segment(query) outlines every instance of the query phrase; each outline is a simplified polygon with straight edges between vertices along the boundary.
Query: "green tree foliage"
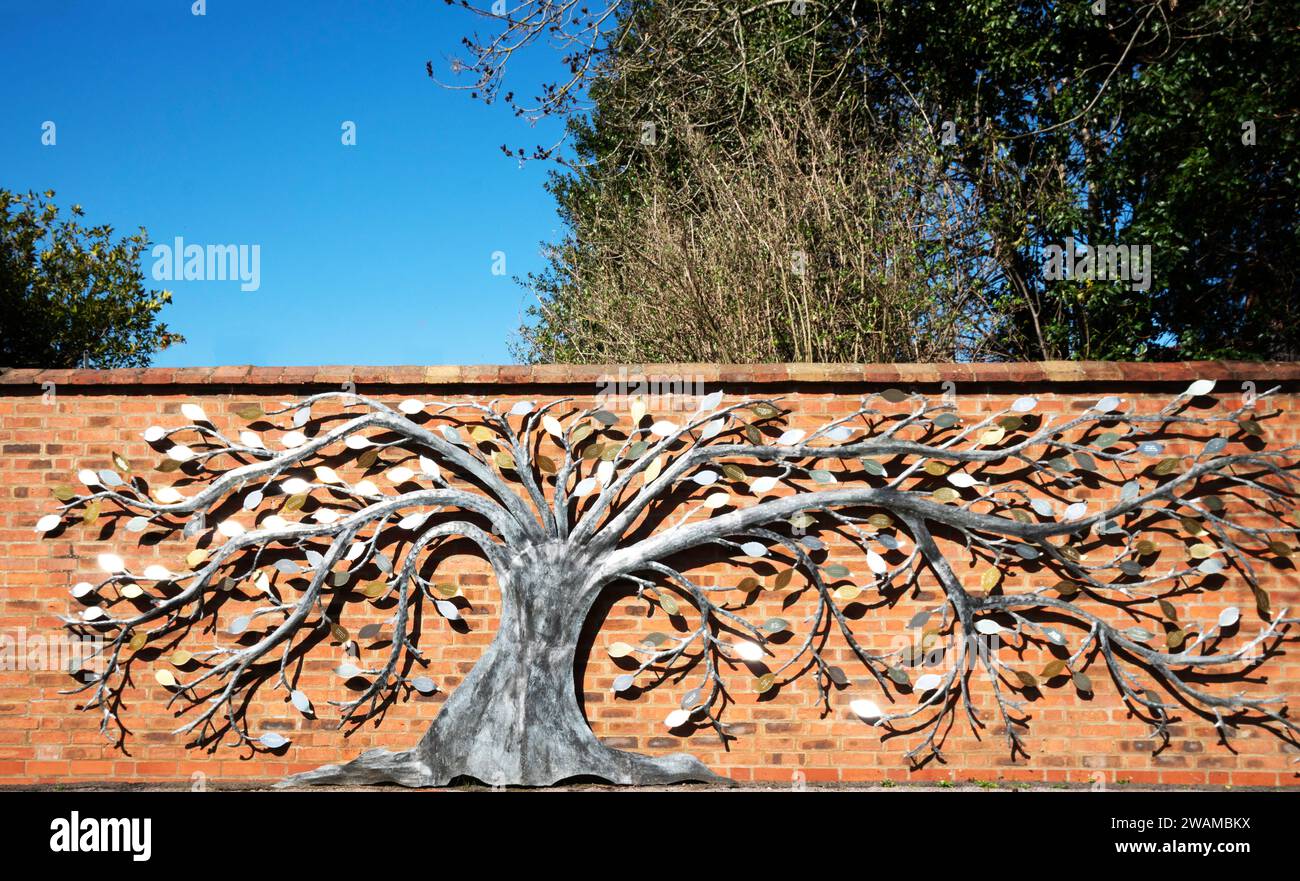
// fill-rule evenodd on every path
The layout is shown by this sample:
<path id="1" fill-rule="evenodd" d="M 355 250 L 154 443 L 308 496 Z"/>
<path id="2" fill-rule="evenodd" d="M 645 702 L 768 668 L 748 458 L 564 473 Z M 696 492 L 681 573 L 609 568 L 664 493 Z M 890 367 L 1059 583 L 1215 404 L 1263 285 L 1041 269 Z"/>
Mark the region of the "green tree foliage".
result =
<path id="1" fill-rule="evenodd" d="M 1104 3 L 888 0 L 819 4 L 642 0 L 593 5 L 523 1 L 488 40 L 467 40 L 479 96 L 496 101 L 510 56 L 539 35 L 568 34 L 567 75 L 526 106 L 503 94 L 522 116 L 560 114 L 569 118 L 569 160 L 550 182 L 569 234 L 552 248 L 549 270 L 529 280 L 540 297 L 519 352 L 533 360 L 788 359 L 1295 358 L 1300 350 L 1300 302 L 1295 268 L 1300 207 L 1300 36 L 1289 4 L 1245 0 L 1108 0 Z M 1045 248 L 1067 240 L 1151 249 L 1150 285 L 1128 279 L 1044 278 Z M 784 272 L 791 252 L 808 255 L 807 275 Z M 767 326 L 761 340 L 728 325 Z M 910 347 L 895 338 L 900 330 L 917 337 Z M 718 181 L 736 181 L 735 199 Z M 909 326 L 887 316 L 915 315 Z"/>
<path id="2" fill-rule="evenodd" d="M 1005 277 L 997 302 L 996 352 L 1011 358 L 1295 358 L 1300 351 L 1296 261 L 1300 212 L 1300 36 L 1290 4 L 1241 0 L 1039 3 L 972 0 L 961 3 L 881 2 L 888 23 L 872 51 L 937 118 L 954 121 L 959 143 L 953 153 L 962 180 L 980 191 L 985 226 Z M 1068 236 L 1088 243 L 1150 246 L 1154 266 L 1148 291 L 1110 281 L 1043 282 L 1041 249 Z M 876 104 L 892 90 L 887 80 L 878 86 Z"/>
<path id="3" fill-rule="evenodd" d="M 146 290 L 139 257 L 149 245 L 144 228 L 137 234 L 114 240 L 112 226 L 84 227 L 78 220 L 85 214 L 79 205 L 70 206 L 71 217 L 60 218 L 53 192 L 20 194 L 0 189 L 0 366 L 53 368 L 146 366 L 154 353 L 184 339 L 156 320 L 159 312 L 171 299 L 171 292 Z"/>

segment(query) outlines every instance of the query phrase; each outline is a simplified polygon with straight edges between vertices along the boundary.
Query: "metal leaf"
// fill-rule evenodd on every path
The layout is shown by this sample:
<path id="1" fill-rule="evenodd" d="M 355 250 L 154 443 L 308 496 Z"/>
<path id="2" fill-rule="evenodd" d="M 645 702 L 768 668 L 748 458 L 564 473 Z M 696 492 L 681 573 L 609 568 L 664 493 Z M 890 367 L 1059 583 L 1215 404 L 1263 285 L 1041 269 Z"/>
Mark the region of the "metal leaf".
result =
<path id="1" fill-rule="evenodd" d="M 942 677 L 934 673 L 930 673 L 919 676 L 914 685 L 914 690 L 919 693 L 923 693 L 928 692 L 938 687 L 942 680 Z"/>
<path id="2" fill-rule="evenodd" d="M 289 744 L 289 739 L 276 732 L 267 732 L 258 739 L 261 745 L 269 749 L 277 749 Z"/>
<path id="3" fill-rule="evenodd" d="M 886 470 L 882 464 L 874 459 L 866 458 L 861 460 L 864 470 L 869 474 L 873 476 L 887 476 Z"/>
<path id="4" fill-rule="evenodd" d="M 718 473 L 710 470 L 703 470 L 691 476 L 690 480 L 700 486 L 708 486 L 716 483 L 719 478 Z"/>

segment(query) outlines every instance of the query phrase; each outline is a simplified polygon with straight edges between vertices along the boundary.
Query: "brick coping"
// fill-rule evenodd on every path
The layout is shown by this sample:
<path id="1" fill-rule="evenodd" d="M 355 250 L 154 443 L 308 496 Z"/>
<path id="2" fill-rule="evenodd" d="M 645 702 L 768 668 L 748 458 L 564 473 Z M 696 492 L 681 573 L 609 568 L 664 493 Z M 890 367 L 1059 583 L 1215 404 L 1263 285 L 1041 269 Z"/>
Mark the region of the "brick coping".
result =
<path id="1" fill-rule="evenodd" d="M 534 365 L 337 366 L 219 366 L 215 367 L 91 369 L 0 369 L 0 386 L 40 386 L 46 382 L 83 387 L 152 386 L 264 386 L 309 385 L 336 386 L 346 382 L 368 385 L 576 385 L 643 377 L 731 384 L 827 383 L 908 384 L 952 382 L 962 384 L 1013 384 L 1182 383 L 1200 379 L 1264 383 L 1300 383 L 1300 362 L 1189 361 L 1161 363 L 1147 362 L 1047 361 L 1042 362 L 841 364 L 807 363 L 742 364 Z"/>

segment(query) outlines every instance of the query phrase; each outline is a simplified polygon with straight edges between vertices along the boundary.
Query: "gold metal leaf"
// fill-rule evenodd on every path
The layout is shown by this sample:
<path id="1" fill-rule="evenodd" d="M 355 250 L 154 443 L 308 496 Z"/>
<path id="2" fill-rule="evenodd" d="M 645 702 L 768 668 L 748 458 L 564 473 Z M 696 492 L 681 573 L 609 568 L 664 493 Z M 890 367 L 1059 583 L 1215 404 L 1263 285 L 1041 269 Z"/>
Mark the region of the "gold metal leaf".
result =
<path id="1" fill-rule="evenodd" d="M 1166 476 L 1175 472 L 1180 467 L 1180 459 L 1177 457 L 1167 457 L 1155 465 L 1153 472 L 1159 476 Z"/>
<path id="2" fill-rule="evenodd" d="M 1060 595 L 1067 598 L 1078 593 L 1080 589 L 1080 585 L 1076 582 L 1069 580 L 1060 580 L 1052 587 Z"/>
<path id="3" fill-rule="evenodd" d="M 835 598 L 841 601 L 851 601 L 857 598 L 861 593 L 861 587 L 853 584 L 846 584 L 835 589 L 834 594 Z"/>
<path id="4" fill-rule="evenodd" d="M 660 605 L 668 615 L 675 616 L 679 614 L 680 610 L 675 598 L 665 591 L 658 591 L 657 598 Z"/>
<path id="5" fill-rule="evenodd" d="M 644 482 L 648 484 L 657 479 L 662 468 L 662 459 L 657 458 L 646 467 L 644 474 Z"/>

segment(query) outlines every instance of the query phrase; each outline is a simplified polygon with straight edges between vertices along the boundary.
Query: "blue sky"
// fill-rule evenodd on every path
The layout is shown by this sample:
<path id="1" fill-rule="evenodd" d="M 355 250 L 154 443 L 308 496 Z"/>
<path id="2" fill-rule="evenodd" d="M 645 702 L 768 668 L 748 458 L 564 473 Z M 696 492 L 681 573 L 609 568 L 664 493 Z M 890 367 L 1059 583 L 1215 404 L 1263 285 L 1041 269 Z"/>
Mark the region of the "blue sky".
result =
<path id="1" fill-rule="evenodd" d="M 483 363 L 510 361 L 508 343 L 533 297 L 512 279 L 542 267 L 541 242 L 555 240 L 562 230 L 544 186 L 548 163 L 512 163 L 498 147 L 554 143 L 560 131 L 555 121 L 533 128 L 500 105 L 490 106 L 438 85 L 424 74 L 427 60 L 446 81 L 461 35 L 484 22 L 439 0 L 269 2 L 207 0 L 205 17 L 192 15 L 191 0 L 47 0 L 0 0 L 6 39 L 0 64 L 0 186 L 13 190 L 55 190 L 58 205 L 82 204 L 88 223 L 112 223 L 122 235 L 144 225 L 155 243 L 260 244 L 260 289 L 245 293 L 237 281 L 157 281 L 150 285 L 175 291 L 163 319 L 188 342 L 158 354 L 157 365 Z M 510 84 L 527 95 L 552 60 L 548 52 L 533 52 L 511 76 Z M 356 146 L 342 145 L 342 124 L 356 124 Z M 42 145 L 42 125 L 53 120 L 58 143 Z M 495 251 L 505 253 L 506 275 L 491 273 Z"/>

